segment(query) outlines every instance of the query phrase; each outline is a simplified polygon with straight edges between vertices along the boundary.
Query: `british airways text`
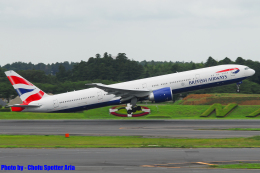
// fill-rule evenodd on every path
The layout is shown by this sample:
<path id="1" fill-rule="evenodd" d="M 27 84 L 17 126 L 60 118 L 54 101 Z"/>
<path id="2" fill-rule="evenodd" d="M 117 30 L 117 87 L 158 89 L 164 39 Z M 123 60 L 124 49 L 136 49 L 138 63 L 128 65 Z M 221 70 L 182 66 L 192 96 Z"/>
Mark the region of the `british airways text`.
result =
<path id="1" fill-rule="evenodd" d="M 211 82 L 217 80 L 223 79 L 227 79 L 227 75 L 222 75 L 224 76 L 213 77 L 201 79 L 193 80 L 194 81 L 189 81 L 189 85 L 198 84 L 206 83 L 207 82 Z"/>

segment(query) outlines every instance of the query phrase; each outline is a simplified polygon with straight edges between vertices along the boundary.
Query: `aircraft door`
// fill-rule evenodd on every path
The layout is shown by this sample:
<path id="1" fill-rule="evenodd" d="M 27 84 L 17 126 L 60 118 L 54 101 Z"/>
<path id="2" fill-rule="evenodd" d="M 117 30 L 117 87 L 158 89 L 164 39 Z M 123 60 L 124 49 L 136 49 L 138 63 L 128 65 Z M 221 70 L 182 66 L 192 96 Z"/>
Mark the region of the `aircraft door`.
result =
<path id="1" fill-rule="evenodd" d="M 55 100 L 53 100 L 53 106 L 54 108 L 58 108 L 59 107 L 59 103 L 57 99 Z"/>
<path id="2" fill-rule="evenodd" d="M 97 96 L 98 102 L 102 101 L 103 100 L 103 96 L 101 91 L 99 91 L 98 93 L 97 91 Z"/>
<path id="3" fill-rule="evenodd" d="M 146 89 L 147 88 L 147 84 L 145 83 L 143 84 L 142 85 L 142 89 Z"/>

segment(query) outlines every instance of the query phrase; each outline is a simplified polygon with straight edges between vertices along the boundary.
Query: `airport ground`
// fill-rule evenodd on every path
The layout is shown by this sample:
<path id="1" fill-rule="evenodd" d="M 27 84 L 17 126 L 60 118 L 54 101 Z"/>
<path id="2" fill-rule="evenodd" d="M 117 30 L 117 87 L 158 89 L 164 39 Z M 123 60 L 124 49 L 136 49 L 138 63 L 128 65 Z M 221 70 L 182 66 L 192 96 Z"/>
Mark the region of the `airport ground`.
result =
<path id="1" fill-rule="evenodd" d="M 233 100 L 253 104 L 258 103 L 255 105 L 240 105 L 233 110 L 224 118 L 217 118 L 215 111 L 207 117 L 201 117 L 199 116 L 211 106 L 209 105 L 177 105 L 182 104 L 213 102 L 220 98 L 219 95 L 211 96 L 207 95 L 203 97 L 195 95 L 179 103 L 148 104 L 143 106 L 147 106 L 151 109 L 152 114 L 144 117 L 134 118 L 127 118 L 117 117 L 108 114 L 109 107 L 100 108 L 82 112 L 83 113 L 63 114 L 27 113 L 6 112 L 0 113 L 0 134 L 5 135 L 17 135 L 22 138 L 26 135 L 59 135 L 65 138 L 65 133 L 69 133 L 72 139 L 85 136 L 98 137 L 113 137 L 120 136 L 128 140 L 131 136 L 159 140 L 162 138 L 177 140 L 181 139 L 188 144 L 191 138 L 196 138 L 207 141 L 214 141 L 214 139 L 239 138 L 243 138 L 245 142 L 253 136 L 259 136 L 260 131 L 253 131 L 249 129 L 260 130 L 260 116 L 252 117 L 245 116 L 259 109 L 258 96 L 251 97 L 238 95 L 234 98 L 229 95 L 221 95 L 221 99 L 223 106 Z M 197 172 L 201 173 L 212 172 L 220 173 L 225 172 L 242 172 L 259 172 L 259 170 L 243 169 L 215 169 L 212 165 L 251 163 L 260 163 L 259 155 L 260 153 L 260 140 L 251 148 L 244 146 L 241 148 L 233 148 L 230 146 L 225 146 L 228 148 L 191 148 L 186 144 L 179 148 L 174 147 L 166 148 L 157 148 L 158 146 L 139 145 L 140 148 L 29 148 L 0 148 L 0 165 L 22 165 L 27 168 L 22 172 L 37 172 L 28 170 L 28 165 L 71 165 L 75 166 L 76 171 L 65 171 L 69 172 L 109 172 L 113 173 L 122 172 L 152 172 L 171 172 L 184 173 Z M 51 172 L 63 172 L 61 171 L 48 171 Z M 5 171 L 8 172 L 19 172 L 17 171 Z M 247 127 L 248 131 L 244 131 Z"/>
<path id="2" fill-rule="evenodd" d="M 222 173 L 226 172 L 231 173 L 248 173 L 246 172 L 254 173 L 259 172 L 259 170 L 237 169 L 217 169 L 209 167 L 211 164 L 228 163 L 250 162 L 253 163 L 259 161 L 260 148 L 256 148 L 252 149 L 248 148 L 232 149 L 234 148 L 226 149 L 217 148 L 215 149 L 173 149 L 169 148 L 161 149 L 163 148 L 154 149 L 156 148 L 148 149 L 143 148 L 136 149 L 130 148 L 114 149 L 110 148 L 98 149 L 93 148 L 91 149 L 0 149 L 1 156 L 0 159 L 2 165 L 16 165 L 18 164 L 27 167 L 28 164 L 33 165 L 71 165 L 75 166 L 75 171 L 63 171 L 66 172 L 86 172 L 91 173 L 93 172 L 97 173 L 101 172 L 112 173 L 127 172 L 150 173 L 167 172 L 186 173 L 194 172 L 203 173 L 211 172 L 216 173 Z M 43 171 L 29 171 L 25 169 L 23 172 L 45 172 Z M 63 172 L 61 171 L 48 171 L 51 172 Z M 5 171 L 8 172 L 19 172 L 17 171 Z"/>
<path id="3" fill-rule="evenodd" d="M 132 136 L 155 137 L 188 138 L 223 138 L 244 137 L 248 137 L 260 135 L 260 131 L 243 131 L 221 130 L 215 130 L 218 129 L 241 128 L 259 128 L 260 120 L 255 119 L 245 120 L 230 120 L 220 119 L 218 120 L 0 120 L 0 134 L 27 135 L 63 135 L 66 133 L 76 136 Z"/>
<path id="4" fill-rule="evenodd" d="M 99 148 L 77 149 L 67 149 L 63 148 L 55 149 L 34 149 L 20 148 L 12 149 L 3 147 L 0 151 L 0 164 L 15 165 L 19 164 L 25 166 L 29 164 L 34 165 L 74 165 L 77 171 L 65 171 L 69 172 L 131 172 L 210 172 L 259 172 L 259 170 L 232 169 L 216 169 L 209 166 L 212 164 L 240 163 L 259 163 L 260 148 L 163 148 Z M 240 128 L 259 128 L 260 120 L 253 119 L 249 120 L 228 120 L 223 119 L 219 120 L 0 120 L 0 130 L 1 134 L 22 135 L 63 135 L 68 132 L 73 136 L 138 136 L 153 138 L 208 138 L 206 139 L 217 138 L 248 137 L 259 135 L 260 131 L 243 131 L 215 130 L 217 129 Z M 25 169 L 23 172 L 32 172 Z M 51 172 L 61 172 L 59 171 L 48 171 Z"/>

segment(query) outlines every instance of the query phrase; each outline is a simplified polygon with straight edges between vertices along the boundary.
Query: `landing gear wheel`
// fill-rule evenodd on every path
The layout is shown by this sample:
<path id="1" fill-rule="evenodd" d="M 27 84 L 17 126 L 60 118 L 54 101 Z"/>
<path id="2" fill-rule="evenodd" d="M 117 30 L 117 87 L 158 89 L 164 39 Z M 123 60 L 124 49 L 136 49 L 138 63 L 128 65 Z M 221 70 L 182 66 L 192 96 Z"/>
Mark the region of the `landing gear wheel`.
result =
<path id="1" fill-rule="evenodd" d="M 141 111 L 142 110 L 141 106 L 137 106 L 136 110 Z"/>
<path id="2" fill-rule="evenodd" d="M 242 83 L 242 81 L 237 83 L 237 88 L 236 92 L 239 93 L 240 92 L 239 88 Z"/>
<path id="3" fill-rule="evenodd" d="M 132 114 L 132 110 L 127 110 L 127 114 Z"/>
<path id="4" fill-rule="evenodd" d="M 136 108 L 132 108 L 132 111 L 133 113 L 137 111 L 137 109 Z"/>

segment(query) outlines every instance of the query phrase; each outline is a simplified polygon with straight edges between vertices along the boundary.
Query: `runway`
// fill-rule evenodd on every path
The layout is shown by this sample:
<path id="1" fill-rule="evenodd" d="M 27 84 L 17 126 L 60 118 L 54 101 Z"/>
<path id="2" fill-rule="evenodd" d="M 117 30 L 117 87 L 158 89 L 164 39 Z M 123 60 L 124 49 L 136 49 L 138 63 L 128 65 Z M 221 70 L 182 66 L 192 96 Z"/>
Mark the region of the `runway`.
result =
<path id="1" fill-rule="evenodd" d="M 96 136 L 130 136 L 159 137 L 195 138 L 219 138 L 242 137 L 247 137 L 260 135 L 260 132 L 256 131 L 238 131 L 216 130 L 211 130 L 215 128 L 221 129 L 236 128 L 259 128 L 260 120 L 0 120 L 0 134 L 9 134 L 54 135 L 63 135 L 68 132 L 71 135 Z M 210 130 L 197 130 L 199 129 L 212 129 Z"/>
<path id="2" fill-rule="evenodd" d="M 63 171 L 66 172 L 93 172 L 97 173 L 102 172 L 110 173 L 129 172 L 151 173 L 156 172 L 166 172 L 185 173 L 196 172 L 201 173 L 214 172 L 218 173 L 227 172 L 232 173 L 259 172 L 259 170 L 240 170 L 214 169 L 209 167 L 210 164 L 247 162 L 250 163 L 260 163 L 260 148 L 228 148 L 222 149 L 218 148 L 200 149 L 180 149 L 158 148 L 133 148 L 127 149 L 121 148 L 114 149 L 110 148 L 76 149 L 24 149 L 0 149 L 0 165 L 22 165 L 24 168 L 23 172 L 37 172 L 28 170 L 28 165 L 46 165 L 50 166 L 55 165 L 61 165 L 59 166 L 70 165 L 75 166 L 75 170 L 71 171 Z M 218 138 L 241 137 L 248 137 L 260 134 L 256 131 L 236 131 L 214 130 L 196 130 L 199 129 L 210 129 L 217 128 L 221 129 L 234 128 L 259 128 L 260 120 L 0 120 L 0 134 L 18 134 L 51 135 L 63 135 L 68 132 L 70 135 L 117 136 L 128 136 L 161 137 L 194 138 Z M 63 172 L 59 170 L 54 170 L 49 172 Z M 17 171 L 5 171 L 8 172 L 19 172 Z"/>
<path id="3" fill-rule="evenodd" d="M 46 171 L 28 171 L 28 165 L 38 165 L 42 166 L 47 165 L 49 166 L 56 165 L 60 166 L 69 165 L 75 166 L 75 170 L 71 171 L 47 171 L 52 173 L 61 172 L 79 172 L 98 173 L 102 172 L 111 173 L 127 172 L 150 173 L 166 172 L 167 173 L 189 173 L 191 172 L 206 173 L 210 172 L 215 173 L 222 173 L 226 172 L 231 173 L 248 173 L 246 172 L 255 173 L 260 171 L 258 170 L 242 170 L 214 169 L 210 168 L 208 164 L 218 164 L 219 162 L 226 163 L 231 163 L 248 162 L 252 163 L 259 162 L 260 149 L 256 148 L 252 149 L 247 148 L 237 149 L 230 148 L 228 149 L 154 149 L 114 149 L 108 148 L 104 149 L 0 149 L 0 165 L 19 165 L 24 167 L 23 172 L 48 172 Z M 5 171 L 8 172 L 22 172 L 21 171 L 14 171 Z"/>

